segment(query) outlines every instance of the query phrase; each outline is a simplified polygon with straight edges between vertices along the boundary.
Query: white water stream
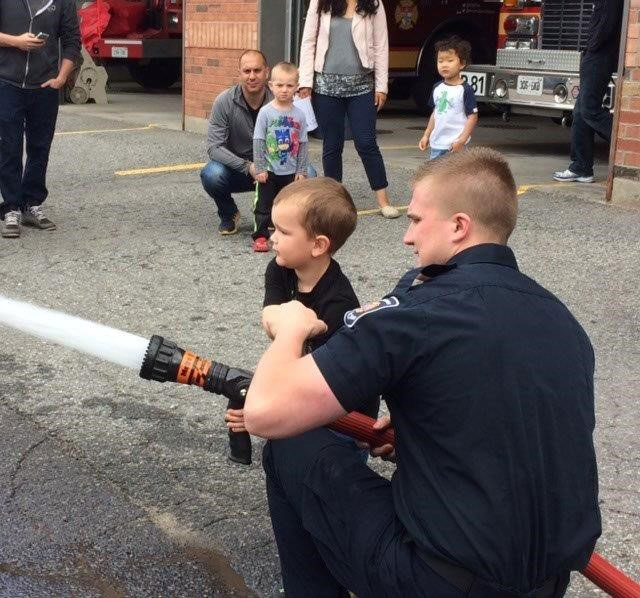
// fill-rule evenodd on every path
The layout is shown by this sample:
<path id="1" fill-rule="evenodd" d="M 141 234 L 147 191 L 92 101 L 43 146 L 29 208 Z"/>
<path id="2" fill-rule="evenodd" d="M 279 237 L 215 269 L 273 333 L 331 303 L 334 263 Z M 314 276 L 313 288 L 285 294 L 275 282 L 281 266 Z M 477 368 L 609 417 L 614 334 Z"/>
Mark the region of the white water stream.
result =
<path id="1" fill-rule="evenodd" d="M 0 294 L 0 323 L 24 332 L 111 362 L 139 371 L 149 343 L 148 339 L 90 321 L 49 309 L 40 307 L 24 302 L 10 299 Z"/>

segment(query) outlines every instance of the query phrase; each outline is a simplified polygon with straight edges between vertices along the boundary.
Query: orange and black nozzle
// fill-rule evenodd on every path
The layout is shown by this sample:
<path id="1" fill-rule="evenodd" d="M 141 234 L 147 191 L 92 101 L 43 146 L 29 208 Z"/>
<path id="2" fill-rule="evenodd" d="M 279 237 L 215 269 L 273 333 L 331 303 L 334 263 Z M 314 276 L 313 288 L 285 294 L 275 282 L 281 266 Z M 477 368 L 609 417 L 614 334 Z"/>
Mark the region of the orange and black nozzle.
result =
<path id="1" fill-rule="evenodd" d="M 229 400 L 227 408 L 236 409 L 243 408 L 246 395 L 253 373 L 246 370 L 227 366 L 221 363 L 204 359 L 193 353 L 185 350 L 160 336 L 156 335 L 151 337 L 139 374 L 141 378 L 163 382 L 175 382 L 188 385 L 196 385 L 206 391 L 225 396 Z M 236 433 L 229 431 L 230 459 L 241 464 L 251 464 L 252 447 L 249 434 L 245 432 Z"/>

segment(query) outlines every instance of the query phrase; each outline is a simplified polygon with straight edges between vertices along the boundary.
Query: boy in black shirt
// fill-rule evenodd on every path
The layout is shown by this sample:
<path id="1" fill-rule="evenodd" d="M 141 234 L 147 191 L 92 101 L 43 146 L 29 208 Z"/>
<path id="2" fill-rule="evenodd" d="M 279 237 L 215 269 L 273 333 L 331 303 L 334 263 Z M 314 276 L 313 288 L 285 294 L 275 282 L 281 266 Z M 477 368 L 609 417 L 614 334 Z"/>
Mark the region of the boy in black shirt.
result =
<path id="1" fill-rule="evenodd" d="M 316 312 L 317 316 L 328 326 L 326 333 L 314 337 L 305 342 L 305 352 L 311 352 L 326 342 L 329 337 L 342 326 L 344 313 L 359 307 L 359 302 L 348 279 L 332 256 L 346 241 L 356 227 L 357 213 L 351 197 L 344 186 L 332 179 L 321 177 L 296 181 L 282 190 L 275 199 L 272 214 L 275 231 L 270 235 L 276 257 L 268 264 L 265 274 L 265 289 L 264 306 L 284 303 L 295 299 Z M 225 418 L 229 429 L 235 433 L 246 433 L 243 418 L 243 410 L 228 409 Z M 373 400 L 365 412 L 368 416 L 377 417 L 380 400 Z"/>

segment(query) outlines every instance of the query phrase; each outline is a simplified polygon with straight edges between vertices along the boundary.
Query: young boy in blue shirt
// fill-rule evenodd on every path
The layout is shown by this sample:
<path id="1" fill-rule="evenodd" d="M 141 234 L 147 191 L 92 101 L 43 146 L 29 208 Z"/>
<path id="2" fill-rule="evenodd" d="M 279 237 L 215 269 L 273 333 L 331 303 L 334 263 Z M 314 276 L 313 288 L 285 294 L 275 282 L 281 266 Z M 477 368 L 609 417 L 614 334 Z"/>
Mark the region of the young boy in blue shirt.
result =
<path id="1" fill-rule="evenodd" d="M 430 146 L 430 159 L 434 159 L 449 152 L 461 151 L 469 141 L 472 132 L 478 120 L 477 105 L 473 88 L 462 79 L 461 73 L 470 61 L 471 45 L 457 36 L 453 36 L 447 39 L 437 42 L 435 46 L 438 72 L 443 79 L 434 86 L 428 103 L 433 109 L 428 125 L 419 143 L 420 150 L 424 151 Z"/>

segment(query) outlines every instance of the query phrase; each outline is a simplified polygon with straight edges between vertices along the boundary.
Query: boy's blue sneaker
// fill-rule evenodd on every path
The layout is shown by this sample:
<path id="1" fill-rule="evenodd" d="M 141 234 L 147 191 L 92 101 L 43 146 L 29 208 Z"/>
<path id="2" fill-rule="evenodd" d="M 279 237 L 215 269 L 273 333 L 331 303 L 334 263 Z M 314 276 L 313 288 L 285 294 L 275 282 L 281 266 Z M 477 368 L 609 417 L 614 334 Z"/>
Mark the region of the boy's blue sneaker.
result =
<path id="1" fill-rule="evenodd" d="M 231 235 L 237 233 L 237 225 L 240 219 L 240 212 L 236 210 L 236 213 L 230 218 L 221 220 L 218 228 L 220 235 Z"/>

